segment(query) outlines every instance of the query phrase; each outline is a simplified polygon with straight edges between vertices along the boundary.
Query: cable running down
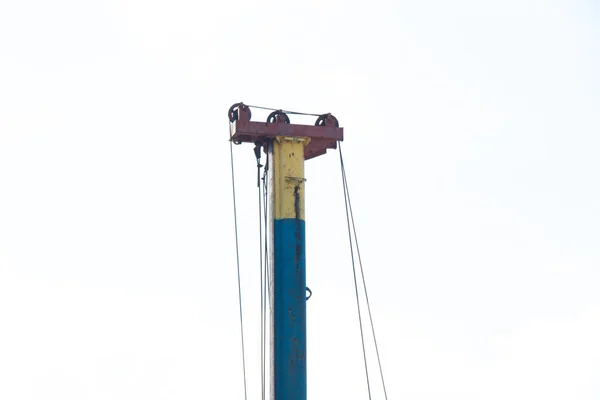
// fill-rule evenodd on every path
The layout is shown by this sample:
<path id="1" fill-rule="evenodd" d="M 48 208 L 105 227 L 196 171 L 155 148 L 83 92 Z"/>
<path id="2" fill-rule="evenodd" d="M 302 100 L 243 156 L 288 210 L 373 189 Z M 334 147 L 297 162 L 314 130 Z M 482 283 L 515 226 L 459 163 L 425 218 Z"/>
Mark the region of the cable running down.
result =
<path id="1" fill-rule="evenodd" d="M 361 311 L 360 307 L 358 287 L 357 284 L 355 263 L 353 242 L 356 249 L 365 297 L 374 345 L 376 353 L 379 371 L 385 399 L 388 400 L 384 376 L 379 352 L 368 294 L 364 272 L 357 236 L 355 223 L 351 203 L 349 190 L 342 152 L 341 143 L 338 142 L 340 157 L 340 161 L 344 193 L 350 247 L 356 298 L 363 351 L 363 355 L 365 366 L 365 370 L 369 395 L 369 399 L 371 399 L 371 394 L 370 385 L 367 362 Z"/>
<path id="2" fill-rule="evenodd" d="M 233 203 L 234 224 L 235 238 L 237 273 L 238 299 L 239 301 L 239 313 L 240 325 L 241 341 L 242 363 L 243 371 L 244 399 L 247 400 L 247 380 L 245 356 L 244 333 L 243 319 L 242 298 L 240 268 L 239 245 L 238 233 L 237 212 L 236 201 L 235 178 L 234 166 L 233 145 L 232 141 L 230 140 L 230 148 L 231 170 L 232 181 Z M 232 124 L 230 121 L 229 126 L 229 134 L 231 140 L 232 134 Z"/>

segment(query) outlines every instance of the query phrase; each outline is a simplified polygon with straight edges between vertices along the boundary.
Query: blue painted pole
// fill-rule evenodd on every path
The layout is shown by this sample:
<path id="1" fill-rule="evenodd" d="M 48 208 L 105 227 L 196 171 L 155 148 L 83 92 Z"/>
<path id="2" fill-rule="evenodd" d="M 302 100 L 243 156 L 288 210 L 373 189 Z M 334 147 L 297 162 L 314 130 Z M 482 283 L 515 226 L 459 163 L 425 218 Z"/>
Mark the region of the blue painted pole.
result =
<path id="1" fill-rule="evenodd" d="M 272 162 L 269 172 L 269 192 L 272 214 L 272 227 L 271 232 L 273 277 L 272 294 L 273 307 L 272 330 L 272 375 L 271 400 L 307 400 L 306 333 L 306 281 L 305 258 L 304 180 L 304 149 L 309 139 L 292 137 L 278 137 L 272 142 L 270 150 Z"/>

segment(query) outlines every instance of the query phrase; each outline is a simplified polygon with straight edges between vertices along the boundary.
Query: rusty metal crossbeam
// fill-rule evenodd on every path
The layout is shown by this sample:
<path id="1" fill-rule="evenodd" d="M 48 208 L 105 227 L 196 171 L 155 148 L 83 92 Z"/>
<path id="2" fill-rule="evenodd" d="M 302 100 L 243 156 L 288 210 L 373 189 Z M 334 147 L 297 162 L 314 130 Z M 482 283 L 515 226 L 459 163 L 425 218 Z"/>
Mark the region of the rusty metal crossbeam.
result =
<path id="1" fill-rule="evenodd" d="M 327 149 L 337 149 L 337 141 L 343 141 L 343 128 L 338 127 L 337 119 L 330 114 L 323 114 L 317 121 L 318 125 L 313 126 L 309 125 L 293 124 L 289 123 L 289 119 L 285 113 L 281 112 L 273 113 L 273 118 L 269 118 L 270 122 L 258 122 L 250 120 L 251 116 L 250 107 L 240 103 L 237 108 L 232 130 L 233 134 L 231 140 L 235 143 L 249 142 L 254 143 L 264 141 L 264 139 L 272 139 L 278 136 L 291 137 L 298 137 L 309 138 L 310 140 L 304 151 L 304 155 L 306 160 L 326 153 Z"/>

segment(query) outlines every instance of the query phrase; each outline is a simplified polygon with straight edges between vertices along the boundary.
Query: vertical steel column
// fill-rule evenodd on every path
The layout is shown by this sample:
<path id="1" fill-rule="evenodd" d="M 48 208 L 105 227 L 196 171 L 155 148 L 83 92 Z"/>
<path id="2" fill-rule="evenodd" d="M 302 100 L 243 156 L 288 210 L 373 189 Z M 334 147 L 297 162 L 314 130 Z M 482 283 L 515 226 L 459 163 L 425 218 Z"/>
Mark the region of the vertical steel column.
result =
<path id="1" fill-rule="evenodd" d="M 272 202 L 273 217 L 272 224 L 273 289 L 272 352 L 272 391 L 271 398 L 275 400 L 307 400 L 306 337 L 306 282 L 305 259 L 304 174 L 304 150 L 310 139 L 305 138 L 277 136 L 272 142 L 272 162 L 270 169 L 269 197 Z"/>
<path id="2" fill-rule="evenodd" d="M 306 273 L 305 269 L 304 160 L 325 154 L 328 149 L 336 149 L 338 141 L 343 141 L 343 130 L 334 116 L 328 113 L 320 115 L 314 125 L 291 124 L 285 112 L 277 110 L 270 114 L 266 123 L 251 121 L 251 109 L 242 103 L 237 103 L 230 107 L 228 114 L 229 120 L 233 125 L 230 140 L 237 144 L 242 143 L 266 143 L 269 155 L 268 181 L 269 213 L 267 232 L 269 239 L 268 267 L 271 356 L 271 400 L 307 400 L 306 365 Z"/>

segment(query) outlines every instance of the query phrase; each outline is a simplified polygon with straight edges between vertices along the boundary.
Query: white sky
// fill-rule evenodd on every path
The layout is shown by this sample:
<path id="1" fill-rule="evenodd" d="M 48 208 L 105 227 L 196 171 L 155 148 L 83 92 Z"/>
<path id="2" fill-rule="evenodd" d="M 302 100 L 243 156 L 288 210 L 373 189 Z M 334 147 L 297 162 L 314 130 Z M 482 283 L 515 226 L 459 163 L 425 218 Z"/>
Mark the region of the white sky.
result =
<path id="1" fill-rule="evenodd" d="M 327 0 L 298 2 L 254 1 L 9 1 L 0 2 L 0 398 L 13 400 L 46 399 L 242 399 L 242 389 L 226 111 L 234 101 L 310 112 L 333 112 L 345 128 L 345 158 L 390 400 L 600 399 L 600 157 L 600 21 L 595 1 L 381 1 L 359 2 Z M 309 399 L 366 399 L 337 154 L 333 152 L 307 163 L 307 282 L 315 294 L 308 304 Z M 251 145 L 236 147 L 242 261 L 247 327 L 250 400 L 259 399 L 258 311 L 255 167 Z M 376 387 L 373 399 L 384 398 Z"/>

